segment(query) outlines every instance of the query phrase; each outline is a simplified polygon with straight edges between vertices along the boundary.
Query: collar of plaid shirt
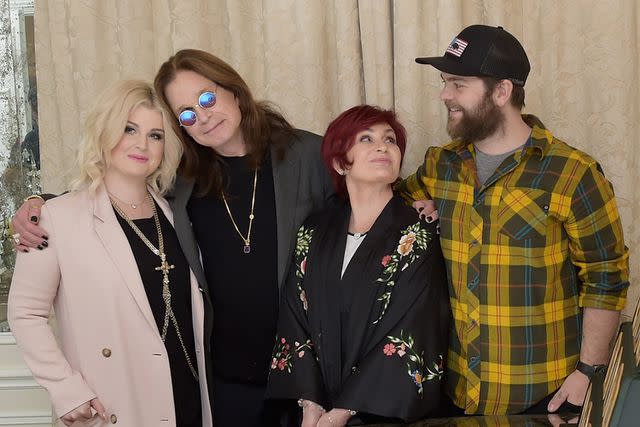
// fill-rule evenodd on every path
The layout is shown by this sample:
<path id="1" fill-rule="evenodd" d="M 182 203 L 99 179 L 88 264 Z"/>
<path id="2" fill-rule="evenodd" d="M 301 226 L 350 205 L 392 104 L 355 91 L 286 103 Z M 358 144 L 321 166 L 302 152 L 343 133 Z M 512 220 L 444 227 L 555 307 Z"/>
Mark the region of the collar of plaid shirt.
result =
<path id="1" fill-rule="evenodd" d="M 528 126 L 532 128 L 532 132 L 529 139 L 525 144 L 523 149 L 526 150 L 530 148 L 536 150 L 540 153 L 541 159 L 545 156 L 549 149 L 553 138 L 552 133 L 548 131 L 542 121 L 534 115 L 528 114 L 523 114 L 522 119 Z M 473 144 L 464 144 L 460 139 L 455 139 L 443 146 L 444 150 L 455 152 L 464 160 L 471 158 L 471 153 L 473 149 Z"/>

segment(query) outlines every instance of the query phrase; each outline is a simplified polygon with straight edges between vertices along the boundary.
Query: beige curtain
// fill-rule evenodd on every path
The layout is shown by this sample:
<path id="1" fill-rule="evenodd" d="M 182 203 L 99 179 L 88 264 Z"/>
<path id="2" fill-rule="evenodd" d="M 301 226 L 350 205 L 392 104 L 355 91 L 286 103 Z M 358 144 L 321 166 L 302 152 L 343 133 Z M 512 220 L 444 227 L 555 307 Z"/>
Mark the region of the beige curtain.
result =
<path id="1" fill-rule="evenodd" d="M 640 6 L 636 0 L 483 0 L 36 0 L 36 38 L 43 179 L 46 190 L 61 191 L 67 187 L 83 118 L 96 93 L 113 80 L 128 77 L 152 78 L 159 64 L 177 49 L 192 47 L 207 50 L 227 60 L 244 76 L 258 98 L 274 101 L 296 126 L 322 133 L 332 117 L 349 106 L 365 102 L 395 108 L 409 131 L 409 145 L 403 169 L 405 175 L 416 170 L 427 146 L 446 143 L 445 112 L 438 97 L 441 85 L 438 71 L 414 62 L 416 56 L 441 55 L 453 36 L 464 26 L 475 23 L 503 26 L 522 41 L 533 67 L 526 88 L 527 112 L 537 114 L 558 137 L 598 158 L 615 188 L 632 257 L 632 284 L 640 277 L 636 257 L 640 231 L 632 220 L 640 215 L 640 148 L 638 142 L 640 138 Z M 640 286 L 632 285 L 627 314 L 638 299 Z"/>

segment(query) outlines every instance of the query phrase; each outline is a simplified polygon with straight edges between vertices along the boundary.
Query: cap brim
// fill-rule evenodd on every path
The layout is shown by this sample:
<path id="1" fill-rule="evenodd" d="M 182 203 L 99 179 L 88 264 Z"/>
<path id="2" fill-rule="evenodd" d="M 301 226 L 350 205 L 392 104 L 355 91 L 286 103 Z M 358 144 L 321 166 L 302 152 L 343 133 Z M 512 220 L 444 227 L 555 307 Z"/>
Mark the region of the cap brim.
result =
<path id="1" fill-rule="evenodd" d="M 458 59 L 448 55 L 437 57 L 420 57 L 415 59 L 416 63 L 430 65 L 442 72 L 455 75 L 464 76 L 476 76 L 480 75 L 477 71 L 464 66 Z"/>

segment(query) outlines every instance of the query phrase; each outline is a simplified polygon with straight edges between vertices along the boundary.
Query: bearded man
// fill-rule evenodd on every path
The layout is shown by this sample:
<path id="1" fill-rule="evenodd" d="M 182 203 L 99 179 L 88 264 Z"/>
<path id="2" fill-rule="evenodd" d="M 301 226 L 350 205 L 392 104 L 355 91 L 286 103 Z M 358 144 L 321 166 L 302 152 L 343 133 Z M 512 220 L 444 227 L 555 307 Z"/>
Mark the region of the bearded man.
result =
<path id="1" fill-rule="evenodd" d="M 455 37 L 442 57 L 416 58 L 418 63 L 431 65 L 440 71 L 443 85 L 440 96 L 448 111 L 447 131 L 453 139 L 447 146 L 428 148 L 423 164 L 397 188 L 409 200 L 433 199 L 439 214 L 442 247 L 446 260 L 454 327 L 451 332 L 448 359 L 447 391 L 455 406 L 454 414 L 499 414 L 579 411 L 591 376 L 609 360 L 610 342 L 617 329 L 620 310 L 624 307 L 628 283 L 628 254 L 612 187 L 596 160 L 553 136 L 535 116 L 521 114 L 524 103 L 524 85 L 531 68 L 526 54 L 518 40 L 502 28 L 473 24 Z"/>

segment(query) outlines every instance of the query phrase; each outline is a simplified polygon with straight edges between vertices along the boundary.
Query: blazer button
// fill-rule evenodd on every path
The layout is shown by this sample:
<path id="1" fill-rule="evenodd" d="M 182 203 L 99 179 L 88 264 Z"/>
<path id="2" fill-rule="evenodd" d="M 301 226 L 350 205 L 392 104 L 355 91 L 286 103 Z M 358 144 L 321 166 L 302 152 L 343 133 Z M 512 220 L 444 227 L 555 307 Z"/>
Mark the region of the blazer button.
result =
<path id="1" fill-rule="evenodd" d="M 116 424 L 117 422 L 117 416 L 114 414 L 113 413 L 110 417 L 110 420 L 112 424 Z"/>
<path id="2" fill-rule="evenodd" d="M 111 349 L 107 348 L 103 348 L 105 349 L 102 349 L 102 354 L 105 358 L 109 358 L 111 355 L 112 354 Z"/>

